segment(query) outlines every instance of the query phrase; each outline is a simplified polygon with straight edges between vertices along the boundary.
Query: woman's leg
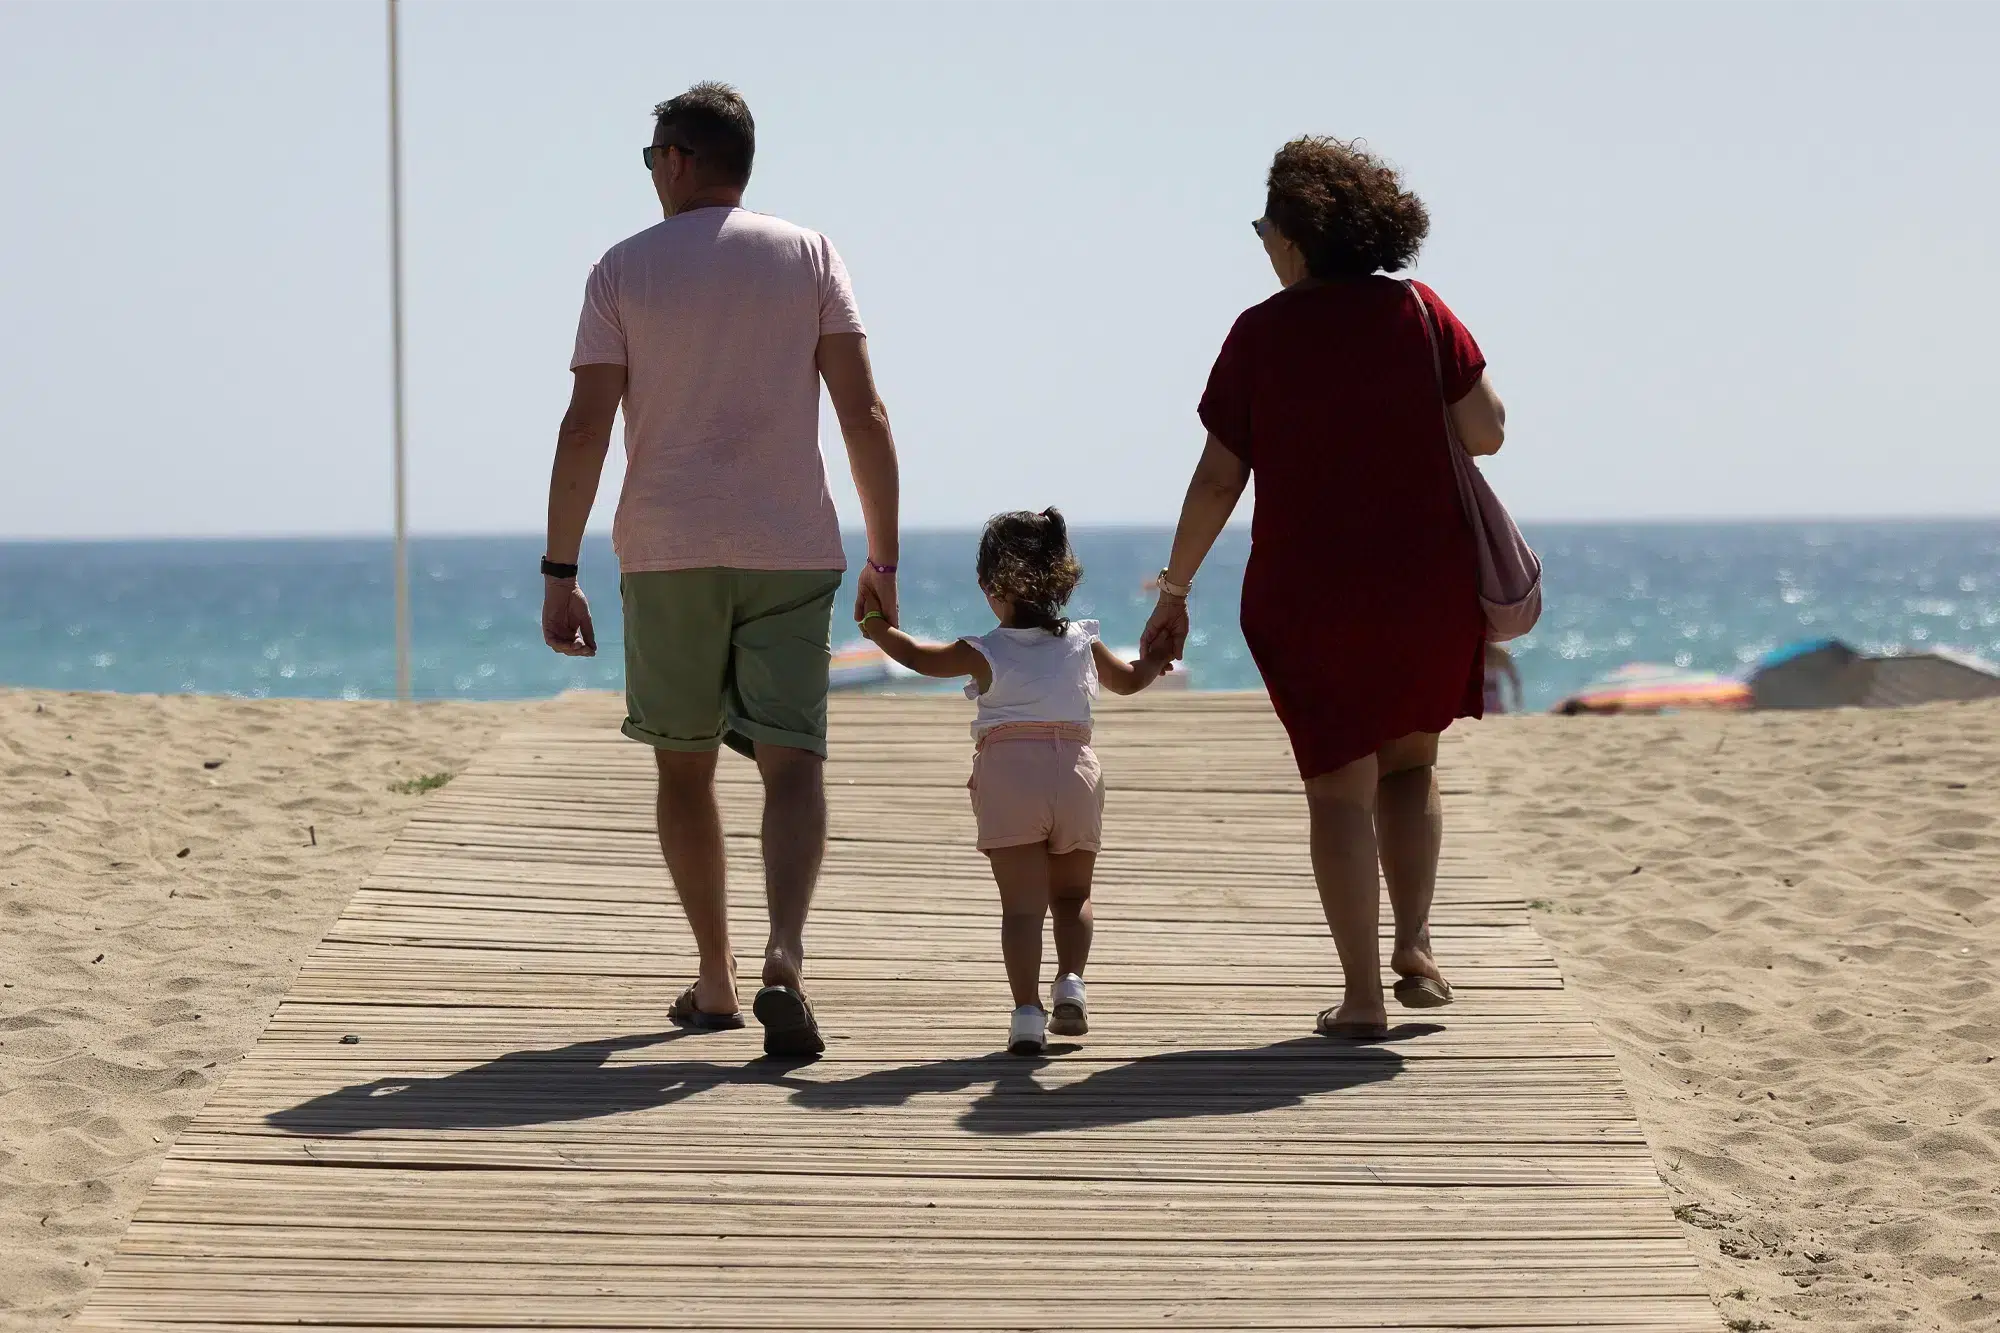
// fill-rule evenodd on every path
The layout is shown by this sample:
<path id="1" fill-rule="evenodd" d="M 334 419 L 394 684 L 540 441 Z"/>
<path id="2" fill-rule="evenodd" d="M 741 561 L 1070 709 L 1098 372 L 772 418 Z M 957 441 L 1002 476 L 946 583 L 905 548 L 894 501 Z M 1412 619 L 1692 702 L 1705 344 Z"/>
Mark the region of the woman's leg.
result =
<path id="1" fill-rule="evenodd" d="M 1058 958 L 1058 975 L 1072 973 L 1081 976 L 1086 968 L 1094 932 L 1094 914 L 1090 897 L 1096 852 L 1075 851 L 1048 857 L 1053 928 Z"/>
<path id="2" fill-rule="evenodd" d="M 1002 942 L 1003 956 L 1015 1006 L 1043 1006 L 1039 993 L 1043 927 L 1050 903 L 1051 863 L 1045 842 L 987 850 L 1002 905 Z"/>
<path id="3" fill-rule="evenodd" d="M 1345 979 L 1344 997 L 1334 1016 L 1335 1022 L 1385 1022 L 1386 1012 L 1379 970 L 1378 932 L 1380 895 L 1374 816 L 1377 788 L 1377 762 L 1369 755 L 1335 771 L 1309 779 L 1305 784 L 1311 823 L 1311 857 L 1323 909 L 1339 955 Z"/>
<path id="4" fill-rule="evenodd" d="M 1443 833 L 1442 810 L 1435 771 L 1438 737 L 1435 733 L 1417 733 L 1390 743 L 1377 754 L 1378 776 L 1375 823 L 1380 862 L 1395 920 L 1395 944 L 1389 965 L 1400 976 L 1418 976 L 1444 981 L 1432 955 L 1428 929 Z"/>

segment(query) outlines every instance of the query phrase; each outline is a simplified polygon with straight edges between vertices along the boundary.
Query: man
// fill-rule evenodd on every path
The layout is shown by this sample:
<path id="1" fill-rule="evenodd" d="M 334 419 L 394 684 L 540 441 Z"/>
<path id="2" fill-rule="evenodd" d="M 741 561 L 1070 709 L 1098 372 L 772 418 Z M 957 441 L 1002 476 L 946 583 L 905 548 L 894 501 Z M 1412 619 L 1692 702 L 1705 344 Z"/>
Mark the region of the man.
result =
<path id="1" fill-rule="evenodd" d="M 623 733 L 654 746 L 658 772 L 657 826 L 662 850 L 700 953 L 699 974 L 669 1010 L 676 1022 L 701 1029 L 743 1026 L 726 912 L 724 843 L 713 783 L 719 745 L 753 756 L 765 787 L 762 838 L 770 928 L 754 1010 L 769 1054 L 813 1055 L 825 1048 L 802 983 L 804 923 L 825 848 L 824 764 L 831 610 L 846 565 L 818 444 L 819 380 L 824 380 L 838 416 L 866 523 L 869 556 L 855 608 L 896 619 L 898 464 L 885 410 L 875 390 L 864 334 L 843 263 L 824 236 L 740 207 L 754 156 L 754 124 L 743 98 L 723 84 L 703 83 L 655 108 L 655 132 L 644 157 L 667 220 L 610 248 L 588 279 L 573 363 L 573 397 L 559 429 L 549 500 L 543 633 L 556 652 L 589 657 L 596 649 L 589 609 L 575 582 L 575 562 L 621 401 L 628 466 L 612 532 L 621 570 L 628 714 Z"/>

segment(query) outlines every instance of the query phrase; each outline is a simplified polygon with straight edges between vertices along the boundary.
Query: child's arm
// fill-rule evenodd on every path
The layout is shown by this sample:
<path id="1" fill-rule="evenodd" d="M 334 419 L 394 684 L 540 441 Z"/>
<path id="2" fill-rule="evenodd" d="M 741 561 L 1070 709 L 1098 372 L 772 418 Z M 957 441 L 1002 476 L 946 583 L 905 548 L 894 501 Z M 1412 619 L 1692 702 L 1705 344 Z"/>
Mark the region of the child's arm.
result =
<path id="1" fill-rule="evenodd" d="M 1132 695 L 1144 689 L 1164 673 L 1173 669 L 1170 657 L 1145 657 L 1130 663 L 1121 660 L 1100 640 L 1092 640 L 1092 652 L 1101 685 L 1113 694 Z"/>
<path id="2" fill-rule="evenodd" d="M 860 632 L 893 660 L 923 676 L 943 679 L 971 676 L 983 695 L 991 686 L 991 667 L 983 653 L 962 640 L 946 644 L 923 644 L 891 625 L 879 612 L 871 612 L 860 623 Z"/>

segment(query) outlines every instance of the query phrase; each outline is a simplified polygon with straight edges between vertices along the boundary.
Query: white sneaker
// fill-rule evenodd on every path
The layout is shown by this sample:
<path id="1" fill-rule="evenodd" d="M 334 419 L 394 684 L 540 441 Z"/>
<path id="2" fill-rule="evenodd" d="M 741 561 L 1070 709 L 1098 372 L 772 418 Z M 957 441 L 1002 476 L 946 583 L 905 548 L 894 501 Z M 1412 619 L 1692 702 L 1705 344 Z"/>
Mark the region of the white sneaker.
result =
<path id="1" fill-rule="evenodd" d="M 1036 1004 L 1018 1006 L 1013 1012 L 1009 1032 L 1008 1051 L 1014 1055 L 1035 1056 L 1044 1054 L 1046 1049 L 1046 1013 Z"/>
<path id="2" fill-rule="evenodd" d="M 1055 1035 L 1068 1036 L 1085 1035 L 1088 1031 L 1088 1018 L 1086 984 L 1081 977 L 1073 973 L 1061 975 L 1054 985 L 1051 994 L 1049 1031 Z"/>

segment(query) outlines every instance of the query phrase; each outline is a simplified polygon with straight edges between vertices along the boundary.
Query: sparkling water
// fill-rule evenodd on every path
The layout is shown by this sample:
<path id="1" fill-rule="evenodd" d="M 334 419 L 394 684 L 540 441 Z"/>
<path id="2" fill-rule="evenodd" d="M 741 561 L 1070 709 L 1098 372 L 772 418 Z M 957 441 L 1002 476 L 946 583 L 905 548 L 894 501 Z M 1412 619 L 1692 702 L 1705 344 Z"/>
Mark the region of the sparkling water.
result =
<path id="1" fill-rule="evenodd" d="M 1640 660 L 1733 672 L 1789 641 L 1833 635 L 1871 653 L 1949 647 L 2000 661 L 2000 521 L 1954 522 L 1534 526 L 1528 534 L 1546 560 L 1546 615 L 1536 634 L 1514 645 L 1532 708 L 1542 708 L 1611 668 Z M 394 694 L 393 583 L 387 540 L 251 540 L 0 544 L 0 683 L 69 689 L 359 698 Z M 601 654 L 592 660 L 558 657 L 539 642 L 539 537 L 417 538 L 411 542 L 414 689 L 421 698 L 499 699 L 622 685 L 615 563 L 605 540 L 586 543 L 581 581 L 596 611 Z M 1113 645 L 1134 645 L 1154 599 L 1144 584 L 1166 560 L 1167 529 L 1079 529 L 1074 540 L 1087 574 L 1070 613 L 1099 619 Z M 906 629 L 940 640 L 992 627 L 972 574 L 976 532 L 909 533 L 904 540 L 900 583 Z M 1200 575 L 1186 669 L 1195 689 L 1255 688 L 1259 682 L 1237 627 L 1237 593 L 1249 547 L 1247 532 L 1223 536 Z M 836 644 L 855 639 L 837 612 Z M 850 563 L 859 565 L 859 538 L 849 538 Z"/>

